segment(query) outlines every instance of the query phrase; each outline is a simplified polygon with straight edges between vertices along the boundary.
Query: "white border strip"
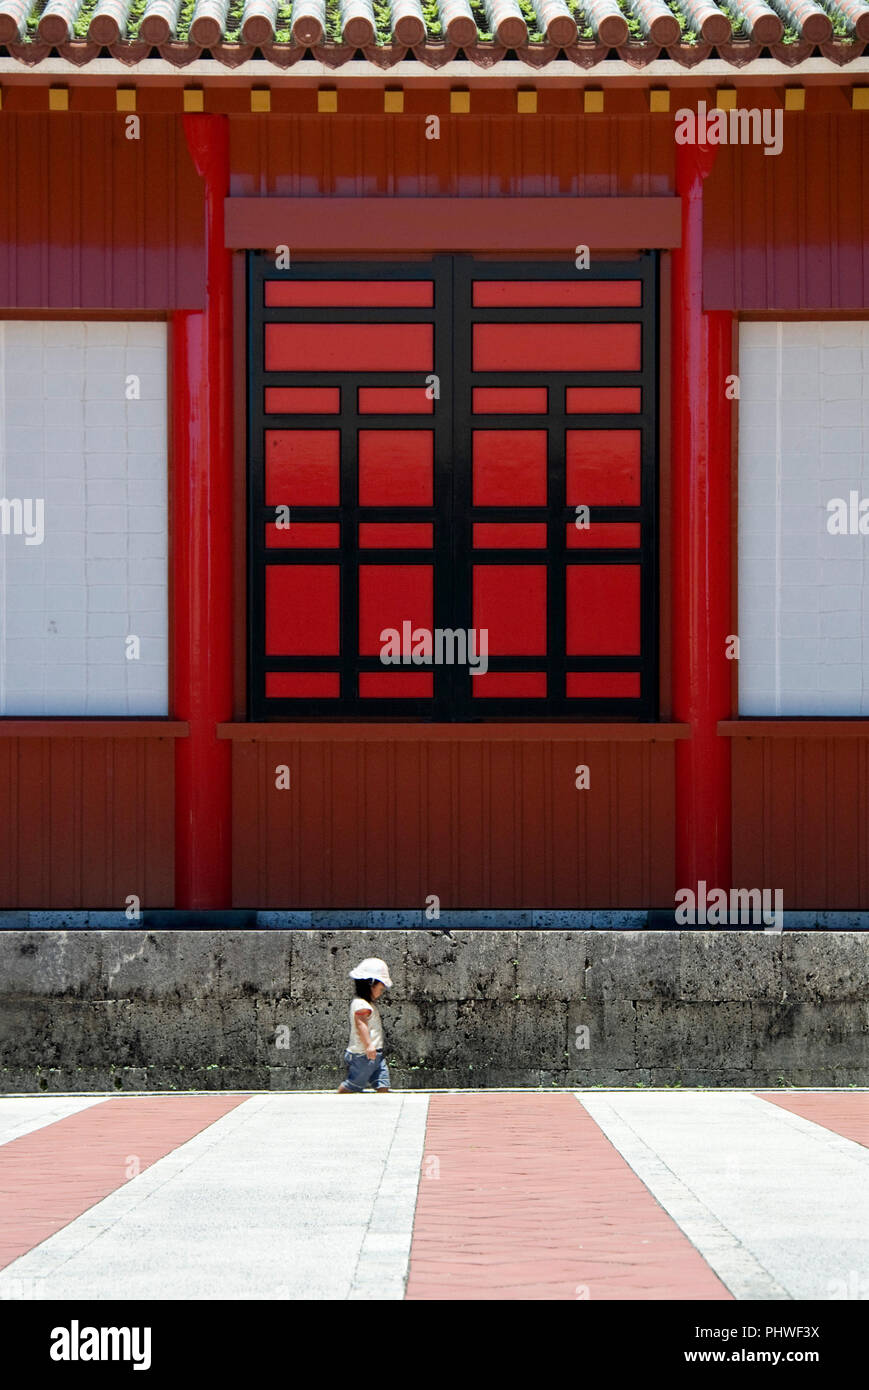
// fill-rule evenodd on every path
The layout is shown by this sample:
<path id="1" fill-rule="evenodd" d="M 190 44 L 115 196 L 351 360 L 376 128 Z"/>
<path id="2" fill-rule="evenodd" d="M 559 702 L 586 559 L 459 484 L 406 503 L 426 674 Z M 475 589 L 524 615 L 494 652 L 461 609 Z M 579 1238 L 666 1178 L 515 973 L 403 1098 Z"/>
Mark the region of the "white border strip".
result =
<path id="1" fill-rule="evenodd" d="M 467 60 L 452 61 L 437 69 L 427 69 L 422 63 L 402 61 L 385 70 L 365 61 L 351 60 L 336 68 L 311 60 L 301 60 L 289 69 L 264 59 L 250 60 L 233 67 L 223 67 L 218 60 L 195 60 L 180 68 L 163 59 L 144 59 L 130 66 L 115 59 L 94 59 L 82 66 L 60 58 L 47 59 L 31 66 L 12 58 L 0 59 L 0 76 L 17 78 L 26 85 L 41 85 L 45 77 L 61 76 L 81 79 L 76 85 L 101 85 L 92 79 L 124 80 L 124 85 L 186 86 L 193 77 L 207 87 L 244 85 L 245 80 L 279 79 L 276 86 L 314 86 L 326 79 L 330 86 L 348 85 L 386 87 L 399 81 L 414 87 L 442 87 L 460 79 L 471 86 L 511 86 L 514 81 L 533 82 L 534 87 L 563 86 L 581 90 L 590 76 L 596 85 L 611 79 L 620 86 L 644 88 L 665 78 L 670 86 L 698 87 L 706 79 L 733 79 L 738 86 L 769 85 L 771 79 L 801 84 L 813 77 L 818 85 L 826 85 L 829 77 L 863 83 L 869 75 L 869 57 L 859 57 L 842 66 L 826 58 L 809 58 L 793 67 L 774 59 L 756 59 L 741 67 L 719 59 L 707 59 L 688 69 L 672 59 L 656 59 L 640 69 L 623 60 L 604 59 L 586 69 L 566 60 L 555 60 L 542 69 L 514 60 L 500 60 L 486 70 Z"/>
<path id="2" fill-rule="evenodd" d="M 675 1221 L 685 1235 L 737 1300 L 791 1300 L 790 1296 L 741 1243 L 618 1114 L 612 1105 L 601 1097 L 574 1092 L 575 1097 L 659 1203 Z"/>

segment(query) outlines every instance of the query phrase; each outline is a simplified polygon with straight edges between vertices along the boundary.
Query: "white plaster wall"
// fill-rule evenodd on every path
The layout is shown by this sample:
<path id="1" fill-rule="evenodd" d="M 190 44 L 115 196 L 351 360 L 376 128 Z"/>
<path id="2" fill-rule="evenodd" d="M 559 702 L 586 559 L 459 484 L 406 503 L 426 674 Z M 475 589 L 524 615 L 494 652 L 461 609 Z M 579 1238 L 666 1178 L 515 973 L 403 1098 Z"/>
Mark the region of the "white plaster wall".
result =
<path id="1" fill-rule="evenodd" d="M 739 713 L 744 716 L 869 716 L 869 536 L 829 534 L 827 502 L 836 497 L 847 500 L 852 489 L 869 500 L 869 322 L 743 323 L 740 328 L 739 481 Z"/>
<path id="2" fill-rule="evenodd" d="M 45 534 L 41 545 L 26 545 L 23 535 L 0 535 L 0 716 L 78 716 L 164 715 L 168 714 L 167 342 L 165 323 L 0 322 L 0 498 L 44 498 Z M 126 659 L 126 637 L 140 637 L 141 659 Z M 126 399 L 127 377 L 138 375 L 141 399 Z"/>

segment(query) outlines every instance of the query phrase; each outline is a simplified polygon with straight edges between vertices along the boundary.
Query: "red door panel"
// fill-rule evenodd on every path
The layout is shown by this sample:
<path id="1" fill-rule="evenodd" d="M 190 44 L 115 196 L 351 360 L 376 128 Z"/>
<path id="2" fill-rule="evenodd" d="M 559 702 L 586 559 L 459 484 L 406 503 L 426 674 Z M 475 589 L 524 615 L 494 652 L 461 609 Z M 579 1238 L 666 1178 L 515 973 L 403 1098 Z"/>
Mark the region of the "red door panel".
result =
<path id="1" fill-rule="evenodd" d="M 250 540 L 254 578 L 252 712 L 266 718 L 331 711 L 332 716 L 528 717 L 647 714 L 654 710 L 655 671 L 653 578 L 655 409 L 655 271 L 649 255 L 579 274 L 564 265 L 487 263 L 463 257 L 355 267 L 324 262 L 277 272 L 266 256 L 252 256 L 252 384 L 248 395 L 255 484 Z M 384 633 L 395 630 L 403 643 L 430 642 L 437 626 L 459 633 L 463 652 L 467 627 L 486 634 L 484 662 L 384 664 Z M 587 525 L 575 526 L 578 507 L 588 508 Z"/>

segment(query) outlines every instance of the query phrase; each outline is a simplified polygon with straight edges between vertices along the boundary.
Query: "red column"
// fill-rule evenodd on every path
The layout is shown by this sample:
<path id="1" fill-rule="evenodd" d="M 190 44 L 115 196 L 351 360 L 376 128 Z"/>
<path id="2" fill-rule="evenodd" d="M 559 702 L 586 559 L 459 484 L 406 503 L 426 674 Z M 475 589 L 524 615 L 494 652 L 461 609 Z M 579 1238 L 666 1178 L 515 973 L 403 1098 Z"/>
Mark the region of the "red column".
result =
<path id="1" fill-rule="evenodd" d="M 690 725 L 691 739 L 676 743 L 676 887 L 695 888 L 700 879 L 712 887 L 731 887 L 730 742 L 716 735 L 716 721 L 730 716 L 731 663 L 726 656 L 726 637 L 733 632 L 730 599 L 731 556 L 730 509 L 731 465 L 731 403 L 726 396 L 726 378 L 731 369 L 731 314 L 702 311 L 703 185 L 718 149 L 683 145 L 677 148 L 677 190 L 682 200 L 682 246 L 673 256 L 673 429 L 673 707 L 675 719 Z"/>
<path id="2" fill-rule="evenodd" d="M 172 549 L 174 590 L 173 696 L 175 717 L 190 722 L 190 737 L 178 741 L 176 763 L 176 907 L 194 909 L 224 909 L 231 906 L 231 769 L 229 744 L 216 738 L 216 724 L 232 718 L 232 557 L 231 534 L 232 433 L 231 258 L 224 245 L 224 200 L 229 188 L 228 122 L 223 116 L 184 116 L 185 138 L 198 173 L 205 180 L 207 300 L 204 311 L 173 314 L 171 341 L 173 431 Z"/>

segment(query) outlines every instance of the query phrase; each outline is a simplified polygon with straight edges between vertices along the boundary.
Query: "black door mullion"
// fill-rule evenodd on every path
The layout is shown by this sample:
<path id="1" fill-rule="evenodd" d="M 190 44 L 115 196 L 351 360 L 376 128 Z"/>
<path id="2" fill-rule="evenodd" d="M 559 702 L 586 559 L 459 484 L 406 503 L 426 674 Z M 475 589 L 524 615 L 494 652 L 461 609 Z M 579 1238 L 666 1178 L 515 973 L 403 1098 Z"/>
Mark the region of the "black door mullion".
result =
<path id="1" fill-rule="evenodd" d="M 340 567 L 340 639 L 341 703 L 349 707 L 354 706 L 358 698 L 356 657 L 359 649 L 359 558 L 358 535 L 359 502 L 358 489 L 358 442 L 359 420 L 357 415 L 356 382 L 350 378 L 342 387 L 340 426 L 340 548 L 338 560 Z"/>
<path id="2" fill-rule="evenodd" d="M 566 526 L 564 520 L 566 509 L 566 448 L 565 387 L 560 385 L 550 390 L 550 412 L 548 418 L 548 510 L 547 529 L 549 561 L 547 567 L 547 698 L 553 712 L 561 712 L 565 709 L 566 691 Z M 553 393 L 556 397 L 555 409 L 551 400 Z"/>
<path id="3" fill-rule="evenodd" d="M 452 258 L 446 256 L 435 258 L 435 336 L 434 369 L 439 394 L 434 403 L 434 447 L 435 529 L 433 561 L 433 624 L 435 628 L 448 628 L 455 603 L 455 565 L 453 561 L 454 530 L 453 477 L 454 438 L 453 431 L 455 383 L 453 357 L 454 326 L 453 313 L 453 273 Z M 434 699 L 431 717 L 441 722 L 450 721 L 454 706 L 455 669 L 445 665 L 439 666 L 432 664 Z"/>
<path id="4" fill-rule="evenodd" d="M 454 322 L 453 359 L 455 376 L 453 400 L 453 521 L 454 620 L 451 626 L 469 633 L 473 625 L 472 468 L 473 443 L 471 409 L 472 349 L 471 311 L 472 259 L 466 256 L 454 256 L 453 261 L 453 308 Z M 471 677 L 469 667 L 456 667 L 453 683 L 453 718 L 466 719 L 480 716 L 474 709 L 472 685 L 480 677 Z"/>

